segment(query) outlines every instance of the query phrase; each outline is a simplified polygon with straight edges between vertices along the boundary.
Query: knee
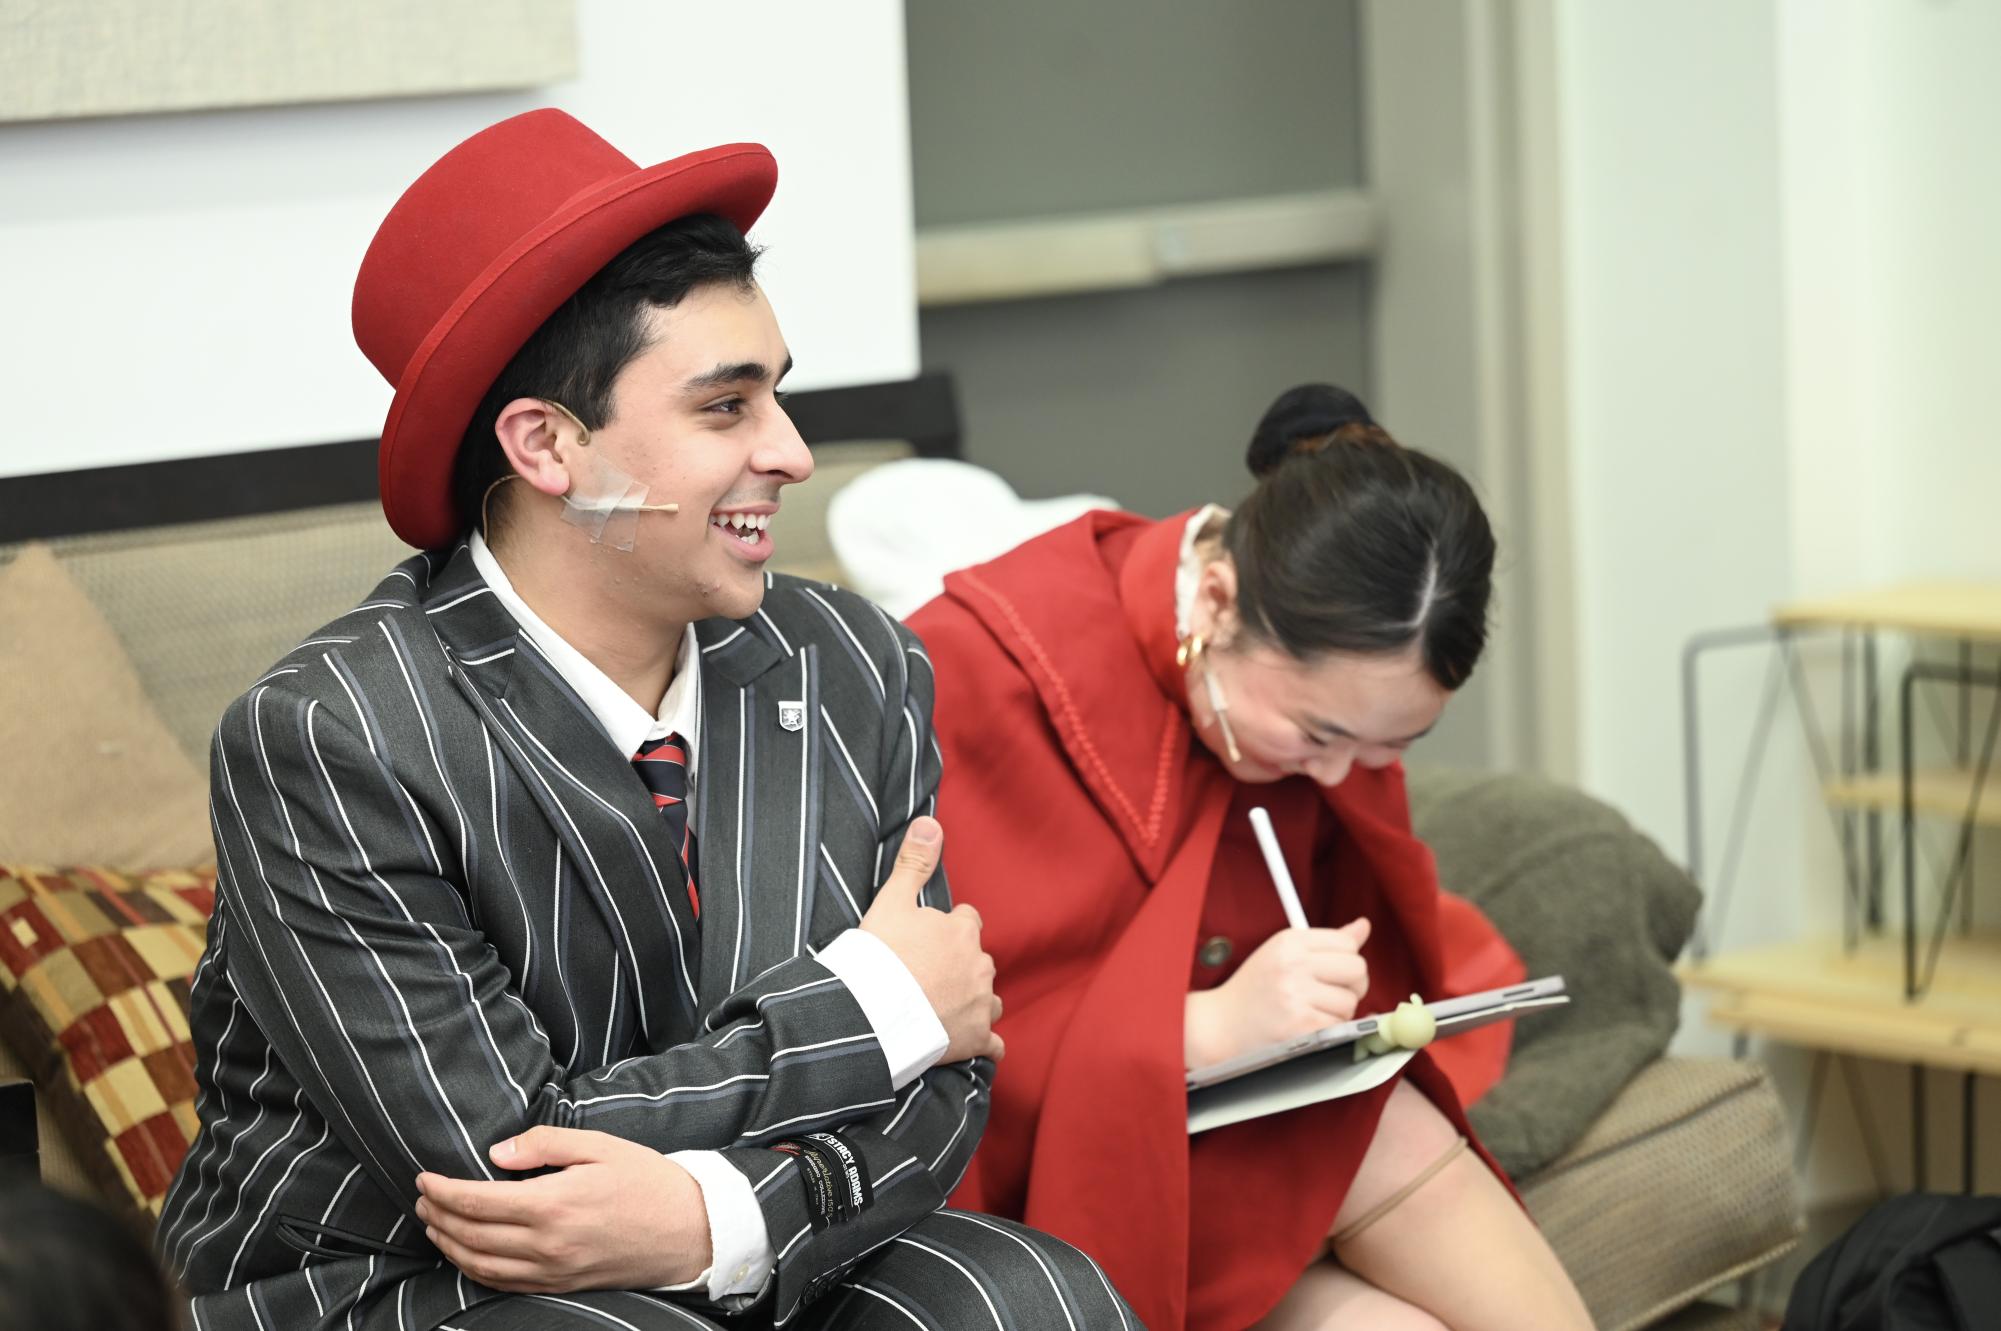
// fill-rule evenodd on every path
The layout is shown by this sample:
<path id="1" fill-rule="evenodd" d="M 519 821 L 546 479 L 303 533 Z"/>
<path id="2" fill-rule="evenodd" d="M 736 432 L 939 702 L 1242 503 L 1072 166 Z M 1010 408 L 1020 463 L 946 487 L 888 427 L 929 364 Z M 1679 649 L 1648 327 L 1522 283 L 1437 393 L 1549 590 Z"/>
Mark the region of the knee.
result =
<path id="1" fill-rule="evenodd" d="M 1363 1316 L 1360 1308 L 1345 1308 L 1331 1314 L 1314 1325 L 1313 1331 L 1353 1331 L 1364 1326 L 1369 1331 L 1451 1331 L 1447 1324 L 1419 1307 L 1386 1296 L 1370 1302 Z"/>
<path id="2" fill-rule="evenodd" d="M 975 1285 L 994 1292 L 1007 1307 L 1014 1325 L 1057 1327 L 1144 1331 L 1141 1323 L 1101 1269 L 1079 1249 L 1046 1233 L 994 1217 L 946 1210 L 909 1236 L 921 1242 L 931 1238 L 977 1276 L 964 1290 L 970 1326 L 993 1319 Z"/>
<path id="3" fill-rule="evenodd" d="M 1430 1313 L 1410 1304 L 1403 1304 L 1392 1312 L 1372 1321 L 1372 1325 L 1382 1331 L 1450 1331 L 1446 1324 Z"/>
<path id="4" fill-rule="evenodd" d="M 1333 1261 L 1311 1265 L 1275 1308 L 1253 1331 L 1348 1331 L 1362 1327 L 1370 1331 L 1448 1331 L 1447 1325 L 1425 1310 L 1366 1281 L 1363 1277 Z"/>

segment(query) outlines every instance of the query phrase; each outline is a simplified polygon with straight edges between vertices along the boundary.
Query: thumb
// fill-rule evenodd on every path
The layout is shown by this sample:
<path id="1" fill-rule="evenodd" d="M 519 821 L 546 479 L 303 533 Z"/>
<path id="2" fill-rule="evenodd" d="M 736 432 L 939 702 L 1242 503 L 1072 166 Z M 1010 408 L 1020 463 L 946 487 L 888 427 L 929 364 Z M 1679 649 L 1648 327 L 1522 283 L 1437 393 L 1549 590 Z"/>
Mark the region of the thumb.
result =
<path id="1" fill-rule="evenodd" d="M 941 859 L 944 835 L 942 826 L 934 817 L 921 816 L 911 820 L 884 891 L 896 890 L 898 899 L 915 901 L 935 872 Z"/>
<path id="2" fill-rule="evenodd" d="M 495 1165 L 511 1171 L 524 1171 L 547 1167 L 562 1167 L 591 1162 L 601 1157 L 595 1142 L 602 1134 L 591 1131 L 537 1125 L 518 1135 L 498 1142 L 488 1152 Z"/>
<path id="3" fill-rule="evenodd" d="M 1369 917 L 1360 917 L 1341 927 L 1336 931 L 1347 936 L 1358 950 L 1366 943 L 1372 932 L 1372 925 Z"/>

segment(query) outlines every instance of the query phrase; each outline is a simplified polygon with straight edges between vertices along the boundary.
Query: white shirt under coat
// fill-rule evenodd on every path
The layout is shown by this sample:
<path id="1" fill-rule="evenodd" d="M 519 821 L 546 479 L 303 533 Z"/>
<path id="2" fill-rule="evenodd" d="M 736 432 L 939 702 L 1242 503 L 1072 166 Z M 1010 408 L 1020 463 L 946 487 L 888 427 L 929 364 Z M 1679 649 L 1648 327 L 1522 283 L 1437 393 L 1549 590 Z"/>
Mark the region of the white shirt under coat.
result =
<path id="1" fill-rule="evenodd" d="M 582 701 L 620 752 L 630 757 L 648 743 L 679 734 L 687 751 L 690 818 L 701 751 L 701 683 L 696 632 L 691 623 L 683 634 L 672 679 L 656 713 L 647 712 L 583 654 L 554 631 L 521 598 L 479 533 L 469 540 L 473 564 L 494 595 Z M 857 928 L 845 931 L 817 953 L 817 960 L 843 981 L 875 1031 L 895 1089 L 901 1089 L 930 1069 L 949 1046 L 946 1033 L 915 978 L 890 947 L 873 935 Z M 710 1300 L 740 1304 L 761 1294 L 775 1266 L 775 1253 L 750 1181 L 715 1151 L 676 1151 L 667 1157 L 687 1170 L 701 1188 L 708 1214 L 712 1251 L 712 1266 L 690 1283 L 666 1288 L 680 1291 L 706 1288 Z"/>

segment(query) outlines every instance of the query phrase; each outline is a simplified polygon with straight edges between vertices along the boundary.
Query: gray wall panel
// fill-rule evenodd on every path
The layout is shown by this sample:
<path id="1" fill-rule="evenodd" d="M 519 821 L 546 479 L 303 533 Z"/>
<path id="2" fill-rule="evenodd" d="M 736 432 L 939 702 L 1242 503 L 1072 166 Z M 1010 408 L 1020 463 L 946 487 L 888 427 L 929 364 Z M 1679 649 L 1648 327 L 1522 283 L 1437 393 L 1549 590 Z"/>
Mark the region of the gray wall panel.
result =
<path id="1" fill-rule="evenodd" d="M 1356 8 L 1351 0 L 1237 0 L 1228 4 L 1115 0 L 1035 0 L 979 5 L 952 0 L 914 0 L 906 6 L 917 220 L 920 227 L 1353 186 L 1362 176 Z"/>
<path id="2" fill-rule="evenodd" d="M 1366 391 L 1365 271 L 1351 265 L 1188 280 L 1143 290 L 924 310 L 919 324 L 925 366 L 955 373 L 965 419 L 967 458 L 997 471 L 1028 497 L 1085 492 L 1108 494 L 1135 510 L 1161 515 L 1208 501 L 1232 503 L 1250 486 L 1242 451 L 1258 416 L 1277 393 L 1298 382 L 1324 378 Z"/>

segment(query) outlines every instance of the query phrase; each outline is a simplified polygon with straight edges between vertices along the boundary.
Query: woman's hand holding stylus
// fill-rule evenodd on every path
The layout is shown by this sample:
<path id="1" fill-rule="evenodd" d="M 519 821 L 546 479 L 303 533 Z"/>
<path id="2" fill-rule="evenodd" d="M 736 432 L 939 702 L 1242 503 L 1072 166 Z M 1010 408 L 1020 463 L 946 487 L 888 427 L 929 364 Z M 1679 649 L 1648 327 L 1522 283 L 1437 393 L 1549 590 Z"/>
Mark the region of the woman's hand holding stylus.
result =
<path id="1" fill-rule="evenodd" d="M 1191 1069 L 1227 1060 L 1245 1052 L 1353 1019 L 1368 986 L 1368 968 L 1360 951 L 1371 933 L 1369 919 L 1359 918 L 1339 928 L 1281 929 L 1264 942 L 1223 985 L 1188 994 L 1185 1011 L 1184 1040 L 1186 1064 Z"/>

